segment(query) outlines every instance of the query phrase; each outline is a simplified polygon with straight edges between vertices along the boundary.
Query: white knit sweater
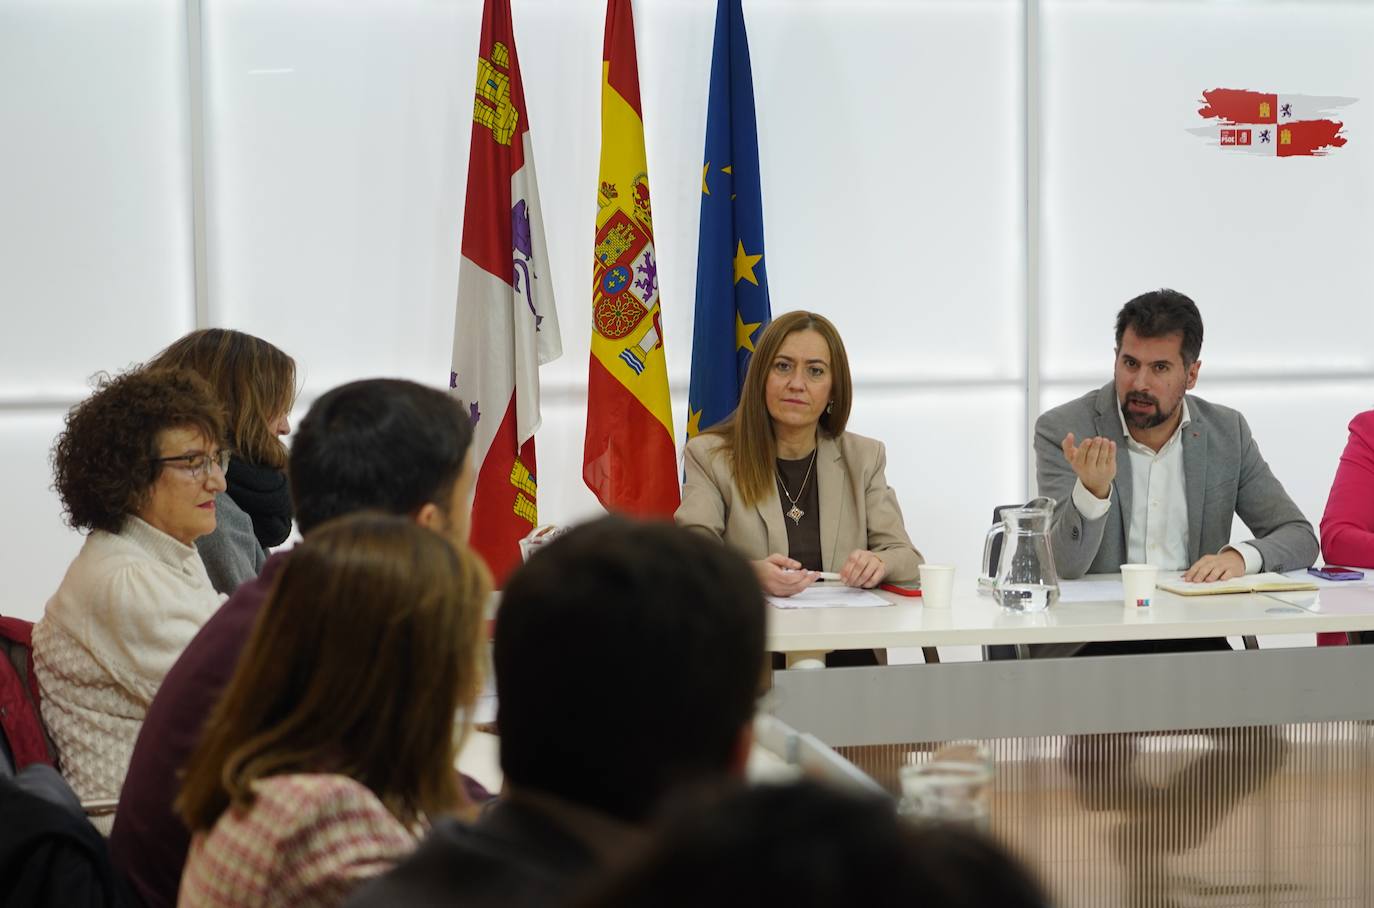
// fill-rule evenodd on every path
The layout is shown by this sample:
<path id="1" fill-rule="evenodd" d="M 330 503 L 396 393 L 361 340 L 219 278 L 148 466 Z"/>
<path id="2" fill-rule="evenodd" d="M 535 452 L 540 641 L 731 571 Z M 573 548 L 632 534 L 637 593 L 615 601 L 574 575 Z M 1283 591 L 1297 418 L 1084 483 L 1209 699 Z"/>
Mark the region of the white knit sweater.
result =
<path id="1" fill-rule="evenodd" d="M 120 533 L 91 532 L 33 631 L 33 656 L 42 695 L 42 716 L 57 746 L 64 776 L 81 799 L 118 798 L 141 723 L 158 686 L 185 646 L 225 598 L 213 589 L 198 552 L 131 515 Z"/>

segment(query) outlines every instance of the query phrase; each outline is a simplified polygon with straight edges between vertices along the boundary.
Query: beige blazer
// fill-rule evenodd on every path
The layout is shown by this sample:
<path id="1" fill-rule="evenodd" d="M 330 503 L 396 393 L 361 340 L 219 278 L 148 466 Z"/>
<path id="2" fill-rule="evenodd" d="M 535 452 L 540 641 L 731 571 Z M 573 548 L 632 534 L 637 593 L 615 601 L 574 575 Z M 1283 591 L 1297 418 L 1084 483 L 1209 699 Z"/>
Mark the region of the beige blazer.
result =
<path id="1" fill-rule="evenodd" d="M 836 439 L 821 437 L 816 462 L 823 566 L 827 571 L 839 571 L 851 552 L 862 548 L 876 553 L 888 567 L 885 582 L 915 584 L 923 558 L 908 538 L 894 489 L 885 480 L 885 448 L 881 442 L 848 431 Z M 775 553 L 789 554 L 789 545 L 780 498 L 775 483 L 764 499 L 752 506 L 744 505 L 720 436 L 706 433 L 690 440 L 685 447 L 685 482 L 680 506 L 675 513 L 676 524 L 720 538 L 750 560 L 759 560 Z"/>

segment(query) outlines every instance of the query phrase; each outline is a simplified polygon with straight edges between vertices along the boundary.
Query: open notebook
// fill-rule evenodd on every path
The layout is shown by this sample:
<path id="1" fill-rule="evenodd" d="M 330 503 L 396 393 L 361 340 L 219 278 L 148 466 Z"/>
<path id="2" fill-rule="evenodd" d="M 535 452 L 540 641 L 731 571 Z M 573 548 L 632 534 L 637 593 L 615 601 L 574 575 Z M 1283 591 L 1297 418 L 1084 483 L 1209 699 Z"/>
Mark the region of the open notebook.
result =
<path id="1" fill-rule="evenodd" d="M 1186 582 L 1179 578 L 1171 578 L 1157 582 L 1157 588 L 1180 595 L 1187 596 L 1297 591 L 1319 589 L 1316 584 L 1306 580 L 1291 579 L 1275 572 L 1263 572 L 1257 574 L 1233 578 L 1227 580 L 1198 583 Z"/>

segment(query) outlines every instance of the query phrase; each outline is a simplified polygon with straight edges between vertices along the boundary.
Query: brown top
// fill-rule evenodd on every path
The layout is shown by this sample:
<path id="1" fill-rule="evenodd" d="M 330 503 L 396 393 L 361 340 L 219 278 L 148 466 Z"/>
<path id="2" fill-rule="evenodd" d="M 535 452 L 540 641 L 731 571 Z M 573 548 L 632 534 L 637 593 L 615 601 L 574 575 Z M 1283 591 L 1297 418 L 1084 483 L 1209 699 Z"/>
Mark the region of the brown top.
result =
<path id="1" fill-rule="evenodd" d="M 813 462 L 816 455 L 815 451 L 801 460 L 776 459 L 780 482 L 779 495 L 789 546 L 788 556 L 801 563 L 805 570 L 823 571 L 818 475 Z M 793 506 L 792 498 L 802 514 L 798 522 L 788 515 Z"/>

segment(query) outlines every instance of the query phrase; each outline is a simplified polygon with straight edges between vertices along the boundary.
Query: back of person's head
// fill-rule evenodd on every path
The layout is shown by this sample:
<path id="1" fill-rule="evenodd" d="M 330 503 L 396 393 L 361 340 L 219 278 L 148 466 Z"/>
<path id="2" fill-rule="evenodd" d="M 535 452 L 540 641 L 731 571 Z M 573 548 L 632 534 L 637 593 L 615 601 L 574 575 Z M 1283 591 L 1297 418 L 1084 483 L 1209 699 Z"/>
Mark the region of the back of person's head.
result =
<path id="1" fill-rule="evenodd" d="M 296 395 L 296 365 L 293 359 L 271 343 L 252 335 L 230 329 L 208 328 L 194 331 L 176 340 L 145 365 L 148 369 L 183 368 L 195 371 L 210 383 L 228 412 L 229 444 L 248 462 L 281 470 L 285 469 L 288 459 L 287 449 L 277 436 L 274 426 L 288 414 Z"/>
<path id="2" fill-rule="evenodd" d="M 302 533 L 331 518 L 368 508 L 395 514 L 414 515 L 424 504 L 433 503 L 447 507 L 452 489 L 465 464 L 474 432 L 464 404 L 442 391 L 401 379 L 370 379 L 349 383 L 332 389 L 315 401 L 295 432 L 288 470 L 297 523 Z"/>
<path id="3" fill-rule="evenodd" d="M 290 553 L 260 614 L 233 677 L 209 719 L 202 740 L 190 761 L 176 808 L 192 831 L 210 828 L 226 808 L 251 806 L 254 781 L 293 772 L 345 774 L 367 786 L 402 820 L 442 812 L 460 803 L 453 768 L 456 712 L 472 705 L 482 685 L 484 608 L 490 587 L 486 572 L 477 557 L 400 516 L 365 511 L 323 524 Z"/>
<path id="4" fill-rule="evenodd" d="M 1188 367 L 1199 359 L 1203 338 L 1203 323 L 1199 310 L 1191 298 L 1175 290 L 1164 288 L 1139 295 L 1126 303 L 1118 314 L 1116 322 L 1116 350 L 1120 350 L 1126 329 L 1131 327 L 1137 336 L 1144 338 L 1159 338 L 1175 333 L 1181 334 L 1181 353 L 1183 364 Z"/>
<path id="5" fill-rule="evenodd" d="M 1038 883 L 1011 857 L 990 840 L 964 827 L 912 826 L 895 815 L 892 803 L 883 798 L 839 791 L 812 781 L 793 784 L 740 788 L 683 802 L 667 813 L 644 853 L 611 877 L 596 884 L 580 904 L 585 908 L 611 908 L 775 904 L 799 908 L 857 905 L 873 908 L 925 906 L 932 908 L 1045 908 L 1049 903 Z"/>
<path id="6" fill-rule="evenodd" d="M 611 516 L 573 529 L 544 547 L 512 575 L 503 594 L 497 618 L 494 651 L 502 770 L 511 787 L 542 792 L 634 822 L 647 816 L 664 793 L 679 783 L 721 776 L 736 768 L 742 741 L 746 743 L 762 676 L 765 617 L 763 597 L 749 564 L 718 542 L 666 523 L 635 522 Z"/>

